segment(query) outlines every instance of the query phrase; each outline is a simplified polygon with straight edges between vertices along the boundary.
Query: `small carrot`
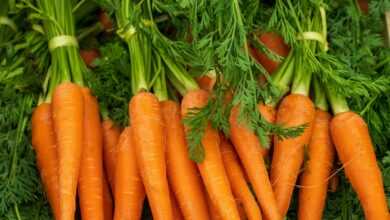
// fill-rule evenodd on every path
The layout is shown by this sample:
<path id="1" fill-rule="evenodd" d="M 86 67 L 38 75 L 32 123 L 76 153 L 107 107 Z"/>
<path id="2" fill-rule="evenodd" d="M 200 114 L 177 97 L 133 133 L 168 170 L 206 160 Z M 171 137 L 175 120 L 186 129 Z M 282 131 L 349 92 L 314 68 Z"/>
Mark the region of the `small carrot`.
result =
<path id="1" fill-rule="evenodd" d="M 211 127 L 209 122 L 205 130 L 202 140 L 202 144 L 205 152 L 205 159 L 200 163 L 198 163 L 198 168 L 200 171 L 204 184 L 212 202 L 216 207 L 222 218 L 227 220 L 240 219 L 236 204 L 232 193 L 227 175 L 224 167 L 220 150 L 220 141 L 218 132 Z M 202 108 L 207 104 L 208 96 L 208 92 L 201 90 L 194 90 L 187 93 L 182 100 L 182 116 L 185 117 L 189 110 L 193 108 Z"/>
<path id="2" fill-rule="evenodd" d="M 203 188 L 203 184 L 197 170 L 196 164 L 189 159 L 187 145 L 185 138 L 184 129 L 181 119 L 180 110 L 180 106 L 176 103 L 172 101 L 162 101 L 161 106 L 162 114 L 164 121 L 166 133 L 167 161 L 167 172 L 170 185 L 186 220 L 194 220 L 201 219 L 206 220 L 210 218 L 209 215 Z"/>
<path id="3" fill-rule="evenodd" d="M 140 171 L 153 216 L 154 220 L 168 220 L 172 219 L 172 212 L 169 189 L 166 170 L 165 145 L 163 126 L 163 121 L 159 101 L 153 94 L 146 92 L 140 92 L 132 98 L 129 104 L 129 116 L 132 126 L 132 134 L 138 168 Z"/>
<path id="4" fill-rule="evenodd" d="M 80 55 L 84 62 L 88 67 L 94 67 L 94 66 L 93 62 L 100 56 L 99 51 L 96 49 L 83 49 L 81 50 L 80 51 Z"/>
<path id="5" fill-rule="evenodd" d="M 211 74 L 202 75 L 196 79 L 198 84 L 200 88 L 205 90 L 208 91 L 212 91 L 213 88 L 216 82 L 216 76 Z"/>
<path id="6" fill-rule="evenodd" d="M 84 129 L 83 125 L 84 119 L 84 103 L 81 88 L 75 84 L 67 82 L 57 85 L 52 98 L 52 112 L 55 131 L 57 144 L 59 187 L 60 213 L 60 220 L 73 220 L 75 214 L 77 185 L 79 178 L 79 173 L 80 169 L 83 144 L 83 139 Z"/>
<path id="7" fill-rule="evenodd" d="M 120 134 L 120 128 L 116 126 L 115 125 L 110 119 L 107 119 L 102 122 L 103 138 L 103 149 L 104 165 L 105 169 L 112 192 L 114 188 L 115 171 L 116 157 L 117 150 L 116 149 Z"/>
<path id="8" fill-rule="evenodd" d="M 247 183 L 246 184 L 244 173 L 240 164 L 238 158 L 231 145 L 225 138 L 221 138 L 221 147 L 222 155 L 226 171 L 228 175 L 233 192 L 237 200 L 240 201 L 240 206 L 242 205 L 244 209 L 245 216 L 250 220 L 261 220 L 262 218 L 260 209 L 254 197 L 251 192 Z"/>
<path id="9" fill-rule="evenodd" d="M 145 197 L 145 192 L 139 172 L 138 167 L 136 161 L 136 156 L 134 150 L 134 145 L 132 139 L 132 131 L 130 127 L 126 127 L 122 132 L 120 136 L 117 148 L 117 163 L 115 171 L 115 195 L 114 197 L 115 203 L 114 220 L 136 220 L 141 218 L 142 210 Z"/>
<path id="10" fill-rule="evenodd" d="M 38 168 L 46 194 L 54 215 L 56 219 L 59 219 L 60 209 L 59 193 L 58 182 L 58 162 L 56 145 L 55 134 L 53 125 L 51 109 L 51 105 L 47 103 L 41 103 L 34 111 L 32 117 L 32 145 L 35 151 L 36 155 L 36 160 Z"/>
<path id="11" fill-rule="evenodd" d="M 331 172 L 335 155 L 335 150 L 331 140 L 329 126 L 331 115 L 326 111 L 320 109 L 316 109 L 315 118 L 311 140 L 308 149 L 308 160 L 304 167 L 304 171 L 300 179 L 300 183 L 301 187 L 299 193 L 298 219 L 303 220 L 321 220 L 326 200 L 328 186 L 328 182 Z"/>
<path id="12" fill-rule="evenodd" d="M 340 178 L 339 175 L 335 174 L 333 174 L 334 175 L 330 178 L 329 183 L 328 191 L 333 193 L 337 191 L 339 184 L 340 179 L 338 178 Z M 333 170 L 332 174 L 333 172 L 334 172 Z"/>
<path id="13" fill-rule="evenodd" d="M 106 174 L 104 172 L 103 183 L 103 202 L 104 220 L 112 220 L 113 218 L 113 201 L 112 196 L 110 190 L 109 184 L 107 180 Z"/>
<path id="14" fill-rule="evenodd" d="M 276 123 L 288 127 L 305 125 L 307 126 L 304 131 L 300 136 L 293 138 L 281 139 L 275 136 L 274 143 L 274 149 L 271 167 L 271 172 L 270 177 L 273 187 L 278 207 L 283 217 L 287 213 L 295 184 L 303 163 L 305 146 L 308 146 L 312 132 L 312 126 L 315 115 L 315 109 L 313 104 L 309 97 L 299 94 L 290 94 L 283 99 L 277 112 L 277 119 Z"/>
<path id="15" fill-rule="evenodd" d="M 346 112 L 336 113 L 330 124 L 331 134 L 339 158 L 343 165 L 347 177 L 358 196 L 367 220 L 390 219 L 390 216 L 387 204 L 381 172 L 378 166 L 374 150 L 368 128 L 362 117 L 355 113 L 350 111 L 344 111 Z"/>
<path id="16" fill-rule="evenodd" d="M 86 88 L 82 88 L 82 91 L 84 99 L 84 140 L 80 171 L 78 192 L 82 219 L 87 220 L 89 219 L 94 220 L 104 220 L 103 197 L 103 143 L 101 124 L 99 112 L 99 107 L 96 98 L 91 95 L 90 90 Z"/>
<path id="17" fill-rule="evenodd" d="M 247 174 L 261 208 L 263 216 L 268 219 L 282 219 L 273 190 L 268 174 L 263 157 L 264 151 L 256 135 L 246 127 L 238 121 L 239 113 L 239 106 L 234 106 L 229 119 L 230 127 L 231 139 L 239 157 Z"/>

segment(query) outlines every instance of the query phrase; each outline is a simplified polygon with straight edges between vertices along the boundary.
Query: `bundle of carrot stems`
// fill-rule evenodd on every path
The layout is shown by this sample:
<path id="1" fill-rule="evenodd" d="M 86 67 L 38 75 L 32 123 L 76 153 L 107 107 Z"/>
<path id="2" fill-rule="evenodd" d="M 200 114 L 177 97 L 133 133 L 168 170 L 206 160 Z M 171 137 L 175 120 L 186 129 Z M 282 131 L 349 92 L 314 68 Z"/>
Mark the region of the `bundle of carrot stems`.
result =
<path id="1" fill-rule="evenodd" d="M 328 12 L 331 1 L 287 0 L 276 0 L 272 9 L 265 12 L 269 19 L 267 26 L 258 27 L 259 1 L 140 1 L 128 0 L 96 1 L 106 8 L 106 12 L 99 11 L 100 22 L 79 36 L 74 13 L 90 2 L 62 0 L 21 1 L 35 19 L 39 19 L 41 34 L 46 37 L 50 61 L 37 105 L 32 114 L 31 142 L 36 156 L 36 163 L 43 187 L 54 218 L 58 220 L 127 220 L 146 219 L 145 210 L 150 208 L 150 217 L 156 220 L 197 220 L 218 219 L 229 220 L 250 219 L 282 220 L 286 218 L 318 220 L 323 219 L 329 188 L 343 171 L 358 198 L 366 220 L 390 220 L 389 208 L 382 176 L 368 126 L 362 116 L 350 109 L 348 100 L 358 96 L 389 91 L 390 76 L 382 77 L 374 82 L 362 76 L 350 74 L 348 65 L 336 55 L 328 38 Z M 110 119 L 110 108 L 99 102 L 101 90 L 94 91 L 93 81 L 100 77 L 93 69 L 103 58 L 93 61 L 99 52 L 80 51 L 80 44 L 87 35 L 103 32 L 125 48 L 126 68 L 122 70 L 129 80 L 122 89 L 128 91 L 129 97 L 110 96 L 128 105 L 122 109 L 128 121 L 120 125 Z M 287 212 L 292 209 L 297 214 L 292 217 Z M 7 27 L 14 29 L 10 22 Z"/>

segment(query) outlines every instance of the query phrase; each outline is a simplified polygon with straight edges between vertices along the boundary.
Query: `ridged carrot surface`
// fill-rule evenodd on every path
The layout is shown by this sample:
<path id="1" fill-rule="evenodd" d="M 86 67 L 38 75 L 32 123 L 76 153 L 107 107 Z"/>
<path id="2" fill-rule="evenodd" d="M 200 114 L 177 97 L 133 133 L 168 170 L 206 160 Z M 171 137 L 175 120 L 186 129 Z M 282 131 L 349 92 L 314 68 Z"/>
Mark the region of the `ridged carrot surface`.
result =
<path id="1" fill-rule="evenodd" d="M 353 112 L 346 112 L 335 115 L 331 122 L 331 135 L 337 151 L 338 156 L 343 165 L 345 173 L 353 188 L 357 194 L 364 211 L 366 220 L 390 219 L 390 216 L 387 204 L 382 177 L 382 175 L 377 163 L 373 145 L 371 139 L 367 125 L 359 115 Z"/>
<path id="2" fill-rule="evenodd" d="M 162 118 L 160 104 L 158 100 L 152 93 L 142 92 L 134 96 L 131 100 L 129 106 L 129 117 L 131 121 L 133 141 L 138 165 L 152 212 L 154 220 L 169 220 L 173 219 L 170 197 L 167 175 L 166 168 L 165 145 L 165 135 L 163 129 L 163 120 Z"/>
<path id="3" fill-rule="evenodd" d="M 38 168 L 45 191 L 47 195 L 48 200 L 53 212 L 56 219 L 59 219 L 60 209 L 59 197 L 58 176 L 58 162 L 56 145 L 55 134 L 53 125 L 51 109 L 51 105 L 47 103 L 41 103 L 34 111 L 32 117 L 32 145 L 35 151 L 36 155 L 36 160 Z"/>
<path id="4" fill-rule="evenodd" d="M 188 148 L 185 138 L 184 127 L 182 123 L 179 104 L 172 101 L 161 102 L 162 115 L 164 120 L 166 134 L 167 160 L 167 172 L 172 191 L 175 195 L 183 215 L 186 220 L 194 220 L 201 219 L 205 220 L 210 219 L 202 182 L 195 163 L 189 159 Z"/>
<path id="5" fill-rule="evenodd" d="M 83 149 L 81 163 L 78 189 L 81 215 L 83 220 L 104 220 L 103 195 L 103 141 L 100 117 L 99 112 L 99 107 L 96 98 L 91 95 L 90 90 L 86 88 L 82 88 L 82 91 L 84 99 L 84 130 Z"/>
<path id="6" fill-rule="evenodd" d="M 283 125 L 283 127 L 289 127 L 305 125 L 307 126 L 304 131 L 300 136 L 293 138 L 281 139 L 275 136 L 274 143 L 274 149 L 271 167 L 271 171 L 270 176 L 279 210 L 283 217 L 285 216 L 288 210 L 295 185 L 303 163 L 305 149 L 309 144 L 312 133 L 313 122 L 315 117 L 315 109 L 313 104 L 309 97 L 298 94 L 290 94 L 283 99 L 277 112 L 276 121 L 277 124 Z"/>
<path id="7" fill-rule="evenodd" d="M 66 82 L 57 86 L 52 97 L 52 112 L 55 131 L 57 144 L 58 167 L 59 183 L 60 216 L 60 220 L 73 220 L 74 218 L 76 207 L 76 195 L 80 169 L 83 145 L 84 127 L 84 103 L 81 88 L 75 84 Z"/>
<path id="8" fill-rule="evenodd" d="M 197 164 L 207 191 L 210 197 L 211 201 L 216 207 L 221 217 L 227 220 L 240 219 L 236 204 L 232 193 L 227 175 L 224 167 L 220 150 L 220 141 L 218 132 L 210 126 L 209 122 L 202 137 L 202 143 L 205 153 L 205 157 L 203 162 Z M 207 104 L 208 94 L 205 90 L 195 90 L 187 93 L 182 100 L 182 116 L 185 117 L 189 110 L 193 108 L 199 108 L 203 107 Z"/>

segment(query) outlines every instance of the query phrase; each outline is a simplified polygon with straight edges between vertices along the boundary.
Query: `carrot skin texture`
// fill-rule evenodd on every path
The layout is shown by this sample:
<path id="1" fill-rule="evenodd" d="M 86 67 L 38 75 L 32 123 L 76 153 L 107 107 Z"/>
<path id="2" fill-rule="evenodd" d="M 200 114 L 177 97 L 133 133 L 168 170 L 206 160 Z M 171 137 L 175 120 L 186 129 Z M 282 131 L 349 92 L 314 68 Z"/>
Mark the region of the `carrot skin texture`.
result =
<path id="1" fill-rule="evenodd" d="M 112 196 L 110 190 L 109 184 L 107 180 L 106 174 L 104 172 L 103 183 L 103 196 L 104 220 L 112 220 L 113 218 L 113 201 Z"/>
<path id="2" fill-rule="evenodd" d="M 270 220 L 280 220 L 282 217 L 278 208 L 277 203 L 269 177 L 263 157 L 264 151 L 256 135 L 246 127 L 238 121 L 239 113 L 239 106 L 234 106 L 229 117 L 231 138 L 233 144 L 247 174 L 261 208 L 263 217 Z"/>
<path id="3" fill-rule="evenodd" d="M 184 127 L 181 121 L 180 108 L 179 104 L 172 101 L 165 101 L 161 103 L 162 114 L 164 121 L 166 134 L 167 160 L 167 170 L 168 178 L 172 191 L 176 198 L 185 219 L 188 220 L 194 220 L 201 219 L 206 220 L 210 219 L 202 182 L 195 163 L 188 158 L 188 150 L 184 131 Z"/>
<path id="4" fill-rule="evenodd" d="M 117 148 L 118 152 L 117 157 L 117 165 L 115 171 L 115 195 L 114 197 L 115 203 L 114 220 L 136 220 L 141 218 L 142 210 L 145 197 L 145 192 L 137 164 L 134 146 L 132 138 L 132 130 L 129 126 L 122 131 L 120 136 Z"/>
<path id="5" fill-rule="evenodd" d="M 177 200 L 176 200 L 175 196 L 171 190 L 170 199 L 171 197 L 171 202 L 173 217 L 174 220 L 184 220 L 184 218 Z"/>
<path id="6" fill-rule="evenodd" d="M 313 128 L 312 135 L 308 150 L 308 155 L 309 159 L 304 167 L 304 171 L 300 179 L 300 183 L 301 187 L 299 193 L 298 219 L 303 220 L 321 220 L 322 217 L 327 195 L 329 177 L 331 173 L 335 156 L 335 152 L 330 135 L 330 130 L 329 126 L 331 118 L 331 115 L 327 112 L 317 109 L 314 123 L 313 124 Z"/>
<path id="7" fill-rule="evenodd" d="M 36 160 L 38 169 L 40 173 L 42 182 L 50 205 L 53 211 L 53 213 L 56 219 L 59 219 L 60 209 L 59 193 L 58 180 L 58 163 L 56 143 L 51 110 L 51 105 L 47 103 L 41 103 L 34 111 L 32 117 L 32 145 L 35 151 L 36 155 Z"/>
<path id="8" fill-rule="evenodd" d="M 104 165 L 105 169 L 108 179 L 108 181 L 112 191 L 113 191 L 114 187 L 115 173 L 116 158 L 117 153 L 117 149 L 116 149 L 120 134 L 120 128 L 116 126 L 115 125 L 110 119 L 107 119 L 102 122 L 103 138 L 103 149 Z"/>
<path id="9" fill-rule="evenodd" d="M 52 112 L 55 131 L 57 144 L 58 165 L 59 185 L 60 215 L 60 220 L 73 220 L 75 215 L 76 203 L 76 195 L 80 169 L 83 144 L 83 134 L 84 129 L 83 125 L 84 117 L 84 103 L 81 88 L 75 84 L 66 82 L 57 86 L 53 93 L 52 102 Z"/>
<path id="10" fill-rule="evenodd" d="M 271 174 L 270 176 L 279 210 L 283 217 L 285 216 L 289 207 L 294 187 L 302 165 L 303 164 L 305 147 L 309 144 L 312 132 L 313 123 L 315 115 L 315 108 L 309 97 L 297 94 L 290 94 L 283 99 L 278 109 L 276 123 L 288 127 L 297 126 L 306 124 L 307 126 L 304 131 L 300 136 L 294 138 L 290 138 L 282 140 L 277 137 L 274 138 L 274 149 L 271 167 Z"/>
<path id="11" fill-rule="evenodd" d="M 245 178 L 243 170 L 240 164 L 237 156 L 233 148 L 229 142 L 222 137 L 221 146 L 222 155 L 226 171 L 228 175 L 231 185 L 233 193 L 238 201 L 242 204 L 244 211 L 245 215 L 248 220 L 261 220 L 262 218 L 260 209 L 255 199 L 250 190 Z"/>
<path id="12" fill-rule="evenodd" d="M 84 99 L 84 131 L 83 148 L 80 171 L 78 191 L 80 204 L 81 214 L 83 220 L 104 220 L 103 195 L 103 141 L 100 117 L 99 112 L 99 107 L 96 98 L 91 95 L 90 90 L 86 88 L 82 88 L 82 91 Z"/>
<path id="13" fill-rule="evenodd" d="M 331 134 L 338 156 L 344 167 L 345 173 L 353 188 L 357 194 L 364 211 L 366 220 L 386 219 L 390 219 L 390 215 L 388 209 L 381 172 L 377 164 L 376 157 L 367 125 L 359 115 L 353 112 L 345 112 L 336 115 L 331 122 Z"/>
<path id="14" fill-rule="evenodd" d="M 166 168 L 165 147 L 165 136 L 163 128 L 163 121 L 159 102 L 153 94 L 145 92 L 140 92 L 131 99 L 129 106 L 129 114 L 132 125 L 132 133 L 138 167 L 139 168 L 153 216 L 154 220 L 169 220 L 173 219 Z"/>
<path id="15" fill-rule="evenodd" d="M 240 219 L 237 207 L 232 193 L 227 175 L 224 167 L 220 150 L 220 140 L 218 132 L 212 128 L 209 122 L 205 130 L 202 140 L 202 144 L 205 152 L 205 157 L 203 162 L 197 164 L 207 191 L 210 197 L 211 201 L 216 207 L 222 219 L 231 220 Z M 208 96 L 208 92 L 201 90 L 195 90 L 187 93 L 182 100 L 182 114 L 183 118 L 191 108 L 199 108 L 203 107 L 207 104 Z"/>

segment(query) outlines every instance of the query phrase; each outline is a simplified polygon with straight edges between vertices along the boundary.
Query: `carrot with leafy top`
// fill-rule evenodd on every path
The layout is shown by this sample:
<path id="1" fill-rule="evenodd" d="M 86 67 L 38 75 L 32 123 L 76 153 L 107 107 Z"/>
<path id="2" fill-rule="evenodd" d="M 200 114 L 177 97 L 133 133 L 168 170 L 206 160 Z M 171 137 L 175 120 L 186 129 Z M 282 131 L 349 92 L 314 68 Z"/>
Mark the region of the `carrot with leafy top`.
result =
<path id="1" fill-rule="evenodd" d="M 243 209 L 244 207 L 244 212 L 249 220 L 261 220 L 262 218 L 260 209 L 245 180 L 245 177 L 237 156 L 233 148 L 229 142 L 223 137 L 221 137 L 221 147 L 222 155 L 226 171 L 228 175 L 231 185 L 233 193 L 238 201 L 240 201 L 240 206 L 242 203 Z"/>
<path id="2" fill-rule="evenodd" d="M 52 97 L 52 112 L 57 144 L 59 187 L 60 213 L 60 220 L 70 220 L 74 219 L 76 207 L 76 195 L 80 169 L 83 145 L 84 125 L 84 102 L 81 88 L 77 85 L 69 82 L 65 82 L 57 86 Z"/>
<path id="3" fill-rule="evenodd" d="M 117 162 L 115 172 L 115 188 L 114 192 L 115 194 L 114 198 L 115 204 L 114 216 L 114 220 L 136 220 L 141 218 L 142 210 L 145 197 L 145 192 L 139 172 L 137 163 L 136 158 L 134 146 L 132 138 L 132 130 L 129 126 L 122 131 L 120 136 L 117 148 Z"/>
<path id="4" fill-rule="evenodd" d="M 47 195 L 48 200 L 51 207 L 54 215 L 56 219 L 59 219 L 60 209 L 59 193 L 58 180 L 58 162 L 56 144 L 55 135 L 52 118 L 51 107 L 50 103 L 41 103 L 34 111 L 32 117 L 32 145 L 35 151 L 36 155 L 36 160 L 39 172 L 41 176 L 42 182 Z"/>

